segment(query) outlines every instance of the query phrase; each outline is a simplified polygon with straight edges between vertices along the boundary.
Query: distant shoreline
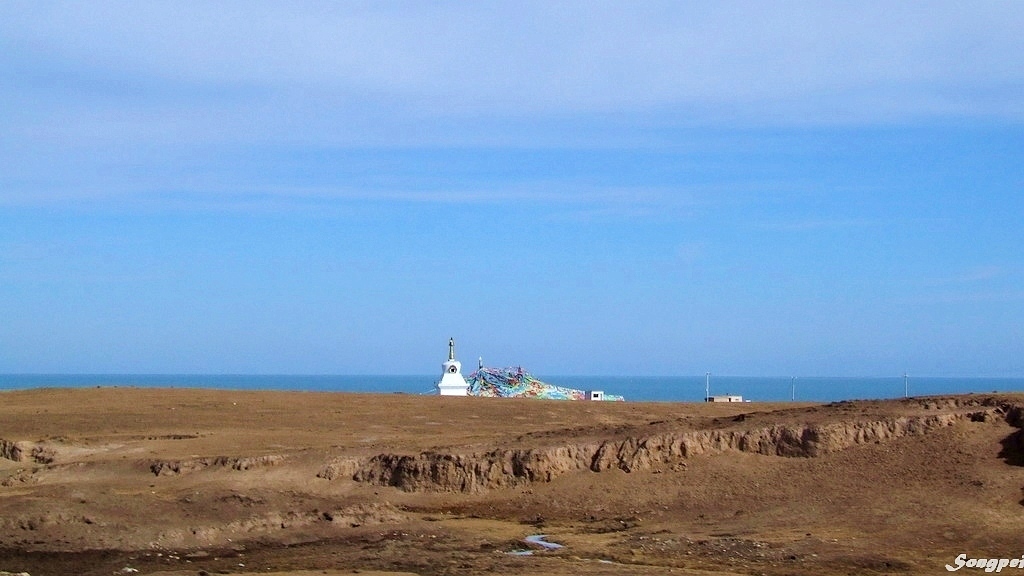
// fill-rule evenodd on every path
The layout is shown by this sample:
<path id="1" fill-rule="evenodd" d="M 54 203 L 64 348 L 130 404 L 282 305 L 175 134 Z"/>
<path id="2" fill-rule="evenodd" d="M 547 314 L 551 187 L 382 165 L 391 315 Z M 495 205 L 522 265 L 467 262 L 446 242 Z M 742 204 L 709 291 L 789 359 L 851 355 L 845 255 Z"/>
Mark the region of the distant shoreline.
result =
<path id="1" fill-rule="evenodd" d="M 377 376 L 371 375 L 237 375 L 215 374 L 0 374 L 0 391 L 40 388 L 78 388 L 99 386 L 157 388 L 187 388 L 258 391 L 262 390 L 432 395 L 438 375 Z M 904 397 L 904 381 L 902 376 L 884 377 L 771 377 L 711 376 L 711 394 L 738 394 L 752 401 L 780 402 L 793 399 L 797 401 L 824 402 L 861 399 L 887 399 Z M 705 375 L 676 377 L 654 376 L 560 376 L 543 377 L 549 383 L 579 389 L 597 389 L 624 396 L 628 402 L 685 402 L 702 401 L 704 397 Z M 946 395 L 951 394 L 1024 392 L 1024 377 L 911 377 L 907 381 L 910 396 Z"/>

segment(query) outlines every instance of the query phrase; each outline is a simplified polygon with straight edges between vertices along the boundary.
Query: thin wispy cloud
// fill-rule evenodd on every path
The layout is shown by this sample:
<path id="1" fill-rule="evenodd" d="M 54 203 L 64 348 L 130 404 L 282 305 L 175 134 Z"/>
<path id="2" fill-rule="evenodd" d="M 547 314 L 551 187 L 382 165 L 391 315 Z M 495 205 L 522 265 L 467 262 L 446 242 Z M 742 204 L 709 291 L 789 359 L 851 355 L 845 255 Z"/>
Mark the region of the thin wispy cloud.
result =
<path id="1" fill-rule="evenodd" d="M 69 87 L 95 120 L 103 120 L 103 103 L 133 103 L 135 116 L 122 129 L 145 130 L 161 118 L 182 121 L 202 108 L 223 113 L 215 127 L 245 136 L 245 118 L 270 132 L 285 132 L 293 115 L 326 115 L 325 121 L 366 113 L 393 129 L 422 118 L 524 117 L 613 113 L 652 114 L 678 123 L 827 124 L 961 116 L 1024 121 L 1024 104 L 1004 97 L 1024 85 L 1024 70 L 1007 55 L 1024 53 L 1024 8 L 1009 2 L 844 3 L 812 2 L 646 3 L 642 6 L 617 2 L 481 4 L 351 3 L 300 2 L 296 3 L 226 2 L 193 6 L 102 2 L 41 6 L 10 1 L 0 8 L 5 51 L 0 66 L 21 72 L 3 91 L 6 100 L 49 94 L 37 114 L 55 113 L 53 93 Z"/>
<path id="2" fill-rule="evenodd" d="M 673 358 L 674 369 L 704 372 L 708 359 L 745 355 L 744 365 L 801 365 L 807 373 L 828 373 L 838 366 L 873 372 L 909 358 L 967 373 L 976 361 L 1001 366 L 1024 321 L 1019 303 L 1021 226 L 1020 174 L 1024 121 L 1024 2 L 927 0 L 923 1 L 521 2 L 226 1 L 194 4 L 105 0 L 84 3 L 11 0 L 0 4 L 0 350 L 20 350 L 1 370 L 189 370 L 190 347 L 184 338 L 130 356 L 120 337 L 169 326 L 169 334 L 203 333 L 234 341 L 254 313 L 301 335 L 314 317 L 342 340 L 356 334 L 389 357 L 360 354 L 331 360 L 334 371 L 365 374 L 404 356 L 403 370 L 420 371 L 417 348 L 473 319 L 498 316 L 510 348 L 538 333 L 549 335 L 552 358 L 586 340 L 597 344 L 571 365 L 605 361 L 614 338 L 622 355 L 637 359 Z M 311 360 L 308 340 L 272 344 L 283 356 L 257 365 L 285 373 L 309 369 L 280 358 Z M 53 356 L 54 335 L 85 350 L 108 349 L 109 355 Z M 261 330 L 245 330 L 238 357 L 270 348 Z M 950 350 L 971 343 L 983 359 L 936 354 L 939 334 Z M 924 335 L 919 343 L 897 338 L 896 321 Z M 512 282 L 492 272 L 510 264 L 525 276 Z M 839 349 L 821 335 L 841 332 L 850 349 Z M 609 332 L 587 329 L 586 310 Z M 105 329 L 115 316 L 123 330 Z"/>
<path id="3" fill-rule="evenodd" d="M 917 297 L 910 299 L 909 303 L 915 305 L 961 305 L 968 304 L 972 305 L 979 304 L 996 306 L 1024 302 L 1024 291 L 1018 290 L 1006 290 L 996 291 L 981 290 L 977 291 L 950 291 Z"/>
<path id="4" fill-rule="evenodd" d="M 761 225 L 764 230 L 787 232 L 808 232 L 838 230 L 863 229 L 884 226 L 886 222 L 872 218 L 816 218 L 812 219 L 793 220 L 765 223 Z"/>
<path id="5" fill-rule="evenodd" d="M 42 260 L 51 255 L 56 251 L 57 247 L 52 243 L 45 243 L 41 242 L 31 243 L 11 243 L 0 243 L 0 263 L 23 262 L 29 262 Z"/>
<path id="6" fill-rule="evenodd" d="M 414 148 L 449 147 L 655 148 L 681 145 L 678 135 L 698 128 L 729 129 L 901 125 L 925 122 L 1024 122 L 1024 69 L 1012 55 L 1024 53 L 1024 6 L 1006 2 L 849 3 L 833 2 L 619 3 L 440 3 L 222 2 L 189 6 L 104 0 L 82 4 L 0 3 L 0 109 L 1 184 L 21 201 L 50 189 L 54 198 L 120 196 L 120 189 L 146 188 L 145 178 L 162 179 L 176 168 L 194 170 L 194 156 L 210 158 L 258 147 Z M 126 166 L 144 175 L 115 182 L 95 177 L 125 171 Z M 245 179 L 227 163 L 217 169 L 221 178 Z M 413 190 L 413 196 L 441 197 Z M 70 174 L 87 176 L 68 183 Z M 192 183 L 208 177 L 199 171 Z"/>
<path id="7" fill-rule="evenodd" d="M 954 270 L 947 275 L 921 279 L 918 284 L 925 290 L 914 299 L 914 304 L 941 305 L 979 304 L 995 307 L 1024 300 L 1024 292 L 1019 287 L 1022 276 L 1019 264 L 985 264 Z"/>
<path id="8" fill-rule="evenodd" d="M 945 286 L 968 285 L 984 284 L 1004 278 L 1008 275 L 1008 271 L 1005 266 L 997 265 L 983 265 L 963 270 L 959 274 L 931 279 L 926 283 L 930 286 Z"/>

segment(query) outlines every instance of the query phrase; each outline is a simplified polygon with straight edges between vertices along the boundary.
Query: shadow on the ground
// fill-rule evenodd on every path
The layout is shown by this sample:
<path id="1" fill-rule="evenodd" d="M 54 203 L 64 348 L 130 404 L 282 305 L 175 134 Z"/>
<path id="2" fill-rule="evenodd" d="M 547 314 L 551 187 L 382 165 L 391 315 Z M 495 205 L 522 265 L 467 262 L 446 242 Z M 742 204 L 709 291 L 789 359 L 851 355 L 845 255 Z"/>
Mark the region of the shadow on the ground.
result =
<path id="1" fill-rule="evenodd" d="M 1024 408 L 1017 406 L 1011 406 L 1006 411 L 1006 422 L 1018 429 L 1006 437 L 1000 443 L 1002 448 L 998 456 L 1004 460 L 1007 464 L 1014 466 L 1024 466 Z M 1024 497 L 1018 503 L 1024 507 Z M 1021 491 L 1024 492 L 1024 486 Z"/>

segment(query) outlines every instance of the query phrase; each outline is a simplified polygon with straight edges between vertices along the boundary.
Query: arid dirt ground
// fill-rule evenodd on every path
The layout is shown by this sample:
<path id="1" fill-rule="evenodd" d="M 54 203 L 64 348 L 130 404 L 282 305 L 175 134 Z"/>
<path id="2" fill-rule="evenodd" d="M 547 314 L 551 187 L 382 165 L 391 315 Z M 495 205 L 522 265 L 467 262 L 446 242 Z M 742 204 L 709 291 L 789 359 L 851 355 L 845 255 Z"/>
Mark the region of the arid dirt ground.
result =
<path id="1" fill-rule="evenodd" d="M 90 388 L 0 392 L 0 570 L 33 575 L 196 574 L 638 574 L 937 574 L 961 552 L 973 558 L 1020 558 L 1024 552 L 1023 395 L 975 395 L 827 404 L 701 404 L 581 402 L 327 393 L 213 391 L 188 389 Z M 522 540 L 537 533 L 564 547 L 551 551 Z"/>

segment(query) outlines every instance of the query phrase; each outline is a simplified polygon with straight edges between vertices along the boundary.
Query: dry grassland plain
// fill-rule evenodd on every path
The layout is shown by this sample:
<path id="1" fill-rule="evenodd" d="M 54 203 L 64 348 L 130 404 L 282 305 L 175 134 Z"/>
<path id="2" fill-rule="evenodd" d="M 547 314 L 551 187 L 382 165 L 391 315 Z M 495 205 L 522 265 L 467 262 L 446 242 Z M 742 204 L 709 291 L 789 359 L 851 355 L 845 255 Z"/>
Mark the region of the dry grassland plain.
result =
<path id="1" fill-rule="evenodd" d="M 1024 439 L 1024 395 L 973 395 L 832 403 L 722 404 L 579 402 L 422 396 L 183 389 L 91 388 L 0 392 L 0 571 L 33 575 L 196 574 L 555 574 L 939 574 L 958 557 L 1020 559 L 1024 552 Z M 550 549 L 523 539 L 539 533 L 563 547 Z M 982 572 L 966 565 L 959 573 Z"/>

